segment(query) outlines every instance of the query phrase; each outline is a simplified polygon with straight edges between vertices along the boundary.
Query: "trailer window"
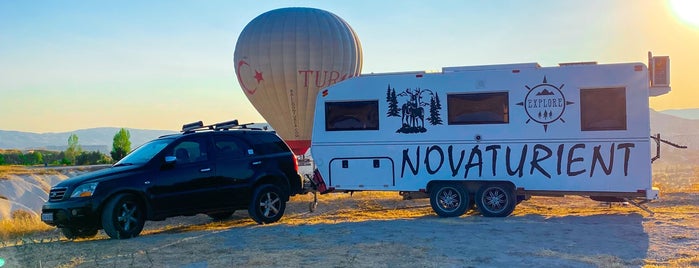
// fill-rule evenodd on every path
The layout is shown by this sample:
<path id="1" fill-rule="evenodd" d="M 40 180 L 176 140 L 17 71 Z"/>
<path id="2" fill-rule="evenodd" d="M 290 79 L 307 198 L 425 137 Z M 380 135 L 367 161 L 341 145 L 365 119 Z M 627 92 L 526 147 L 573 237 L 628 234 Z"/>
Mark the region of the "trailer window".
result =
<path id="1" fill-rule="evenodd" d="M 607 88 L 581 89 L 580 93 L 581 111 L 581 131 L 627 130 L 626 115 L 626 93 L 625 88 Z"/>
<path id="2" fill-rule="evenodd" d="M 326 131 L 342 131 L 365 130 L 379 130 L 378 100 L 375 101 L 359 101 L 337 102 L 326 102 L 325 105 Z"/>
<path id="3" fill-rule="evenodd" d="M 448 124 L 452 125 L 473 124 L 504 124 L 509 122 L 509 100 L 507 92 L 495 92 L 493 93 L 450 94 L 447 95 L 448 115 Z"/>

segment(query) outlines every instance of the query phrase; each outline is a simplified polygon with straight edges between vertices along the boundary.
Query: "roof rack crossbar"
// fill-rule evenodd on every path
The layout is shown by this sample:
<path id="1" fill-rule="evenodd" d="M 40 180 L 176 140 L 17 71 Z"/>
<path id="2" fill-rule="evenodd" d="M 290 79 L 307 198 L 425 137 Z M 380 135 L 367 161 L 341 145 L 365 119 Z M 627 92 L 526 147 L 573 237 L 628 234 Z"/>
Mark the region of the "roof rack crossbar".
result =
<path id="1" fill-rule="evenodd" d="M 233 121 L 228 121 L 214 124 L 213 127 L 214 130 L 225 130 L 239 126 L 238 121 L 239 120 L 231 120 Z"/>
<path id="2" fill-rule="evenodd" d="M 182 132 L 190 132 L 197 129 L 203 128 L 204 126 L 202 121 L 198 121 L 196 122 L 185 124 L 182 127 Z"/>
<path id="3" fill-rule="evenodd" d="M 199 121 L 183 125 L 181 132 L 186 133 L 191 133 L 197 131 L 195 130 L 207 129 L 216 131 L 234 129 L 239 129 L 262 130 L 266 130 L 266 129 L 251 127 L 247 127 L 256 124 L 254 123 L 239 124 L 239 120 L 232 120 L 230 121 L 222 122 L 210 125 L 204 125 L 202 121 Z"/>

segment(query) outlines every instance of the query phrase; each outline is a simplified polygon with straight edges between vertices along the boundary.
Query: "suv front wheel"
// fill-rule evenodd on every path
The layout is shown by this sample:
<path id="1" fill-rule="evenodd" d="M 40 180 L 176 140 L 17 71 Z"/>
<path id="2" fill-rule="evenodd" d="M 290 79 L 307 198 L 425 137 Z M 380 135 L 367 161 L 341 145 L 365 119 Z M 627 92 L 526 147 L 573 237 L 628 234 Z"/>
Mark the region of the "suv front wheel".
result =
<path id="1" fill-rule="evenodd" d="M 260 224 L 271 223 L 278 221 L 284 214 L 287 198 L 285 198 L 284 193 L 278 186 L 271 184 L 264 184 L 255 189 L 251 203 L 250 203 L 248 211 L 251 218 L 256 222 Z"/>
<path id="2" fill-rule="evenodd" d="M 125 239 L 138 236 L 144 227 L 145 219 L 145 211 L 144 207 L 134 195 L 128 194 L 119 194 L 108 201 L 103 210 L 102 217 L 102 223 L 104 231 L 112 238 L 119 239 Z"/>

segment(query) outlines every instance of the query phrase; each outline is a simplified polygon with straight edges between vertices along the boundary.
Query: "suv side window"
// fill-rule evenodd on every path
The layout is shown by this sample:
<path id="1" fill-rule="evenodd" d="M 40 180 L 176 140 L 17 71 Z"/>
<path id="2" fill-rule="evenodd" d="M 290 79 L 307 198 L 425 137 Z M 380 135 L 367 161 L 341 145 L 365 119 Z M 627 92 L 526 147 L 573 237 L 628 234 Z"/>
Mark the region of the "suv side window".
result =
<path id="1" fill-rule="evenodd" d="M 219 135 L 214 138 L 214 147 L 217 153 L 217 159 L 230 159 L 241 158 L 247 155 L 247 153 L 249 146 L 240 140 L 234 137 L 225 135 Z"/>
<path id="2" fill-rule="evenodd" d="M 199 162 L 208 160 L 208 154 L 205 140 L 201 139 L 194 140 L 189 140 L 183 141 L 174 147 L 171 155 L 174 155 L 177 159 L 177 163 L 180 164 Z"/>
<path id="3" fill-rule="evenodd" d="M 260 132 L 252 134 L 255 138 L 255 144 L 256 150 L 258 150 L 262 153 L 267 154 L 285 152 L 289 152 L 288 146 L 280 139 L 275 135 L 270 133 Z"/>

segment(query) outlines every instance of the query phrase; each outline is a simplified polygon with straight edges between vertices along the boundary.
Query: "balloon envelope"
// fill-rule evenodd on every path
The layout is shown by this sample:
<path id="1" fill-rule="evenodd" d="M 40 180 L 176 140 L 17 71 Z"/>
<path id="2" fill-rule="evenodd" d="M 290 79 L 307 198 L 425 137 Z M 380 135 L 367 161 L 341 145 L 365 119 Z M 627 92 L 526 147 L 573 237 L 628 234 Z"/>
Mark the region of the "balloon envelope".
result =
<path id="1" fill-rule="evenodd" d="M 309 147 L 312 129 L 316 95 L 318 91 L 330 85 L 360 74 L 362 63 L 361 44 L 355 32 L 343 19 L 332 13 L 323 10 L 311 8 L 283 8 L 270 11 L 260 15 L 251 21 L 243 30 L 237 41 L 234 54 L 235 70 L 242 90 L 256 109 L 287 143 L 296 154 L 304 154 Z"/>

